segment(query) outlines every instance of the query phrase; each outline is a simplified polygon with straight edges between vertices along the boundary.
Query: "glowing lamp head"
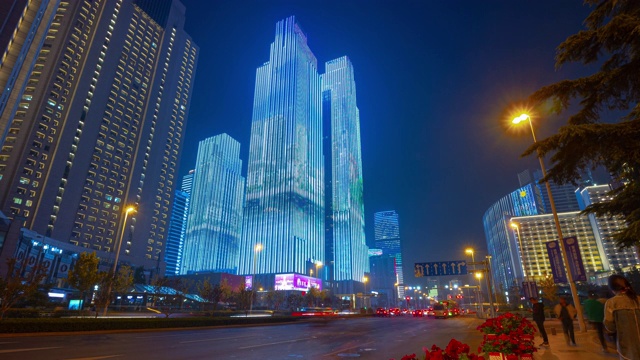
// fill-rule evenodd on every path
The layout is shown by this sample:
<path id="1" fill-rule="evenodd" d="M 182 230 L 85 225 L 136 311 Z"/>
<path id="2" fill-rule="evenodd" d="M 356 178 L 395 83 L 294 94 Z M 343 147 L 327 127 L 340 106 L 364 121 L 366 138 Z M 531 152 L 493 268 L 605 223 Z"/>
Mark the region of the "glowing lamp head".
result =
<path id="1" fill-rule="evenodd" d="M 128 214 L 132 212 L 135 212 L 136 210 L 137 209 L 133 206 L 130 206 L 126 208 L 125 211 Z"/>
<path id="2" fill-rule="evenodd" d="M 465 251 L 466 254 L 473 254 L 474 252 L 475 251 L 471 248 L 467 248 Z"/>
<path id="3" fill-rule="evenodd" d="M 519 124 L 519 123 L 530 119 L 530 117 L 528 114 L 524 114 L 524 113 L 519 116 L 513 119 L 512 122 L 514 124 Z"/>
<path id="4" fill-rule="evenodd" d="M 262 250 L 263 249 L 263 245 L 261 244 L 257 244 L 255 247 L 255 251 L 258 252 Z"/>

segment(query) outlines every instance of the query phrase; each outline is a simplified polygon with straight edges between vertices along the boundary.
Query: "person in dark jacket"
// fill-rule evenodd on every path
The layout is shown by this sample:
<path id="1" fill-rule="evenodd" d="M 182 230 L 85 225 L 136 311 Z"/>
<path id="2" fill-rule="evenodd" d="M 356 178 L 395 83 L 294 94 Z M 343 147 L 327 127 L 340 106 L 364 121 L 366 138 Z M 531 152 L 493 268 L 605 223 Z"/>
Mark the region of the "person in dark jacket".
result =
<path id="1" fill-rule="evenodd" d="M 540 333 L 543 339 L 543 343 L 539 346 L 547 346 L 549 345 L 548 341 L 548 337 L 544 327 L 545 316 L 544 313 L 544 307 L 543 303 L 538 301 L 538 299 L 532 297 L 529 299 L 532 304 L 533 319 L 536 323 Z"/>

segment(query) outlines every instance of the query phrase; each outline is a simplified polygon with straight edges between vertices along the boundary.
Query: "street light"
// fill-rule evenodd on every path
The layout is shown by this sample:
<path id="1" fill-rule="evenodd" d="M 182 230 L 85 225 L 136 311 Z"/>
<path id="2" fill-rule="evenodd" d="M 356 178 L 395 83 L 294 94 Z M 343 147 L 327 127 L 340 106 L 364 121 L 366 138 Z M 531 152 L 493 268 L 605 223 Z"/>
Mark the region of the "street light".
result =
<path id="1" fill-rule="evenodd" d="M 250 300 L 250 313 L 252 314 L 253 303 L 254 293 L 253 293 L 256 283 L 256 268 L 257 258 L 259 254 L 262 250 L 263 249 L 263 245 L 261 244 L 257 244 L 254 249 L 254 255 L 253 264 L 252 277 L 253 275 L 252 282 L 252 288 L 251 290 L 252 292 Z"/>
<path id="2" fill-rule="evenodd" d="M 478 305 L 480 298 L 480 284 L 481 286 L 480 278 L 478 278 L 478 285 L 476 297 L 476 311 L 478 311 Z M 468 248 L 464 250 L 466 254 L 470 254 L 472 258 L 472 262 L 475 263 L 474 254 L 474 249 L 472 248 Z M 474 271 L 476 269 L 476 265 L 474 263 L 473 267 Z"/>
<path id="3" fill-rule="evenodd" d="M 116 270 L 119 258 L 121 247 L 124 237 L 125 230 L 126 228 L 126 224 L 129 213 L 137 211 L 134 206 L 128 206 L 125 211 L 122 228 L 116 248 L 114 262 L 111 271 L 111 275 L 112 281 L 108 281 L 107 299 L 110 299 L 112 287 L 112 283 L 116 276 Z M 109 303 L 107 303 L 103 311 L 103 316 L 106 316 Z"/>
<path id="4" fill-rule="evenodd" d="M 562 232 L 555 204 L 549 182 L 547 179 L 547 174 L 540 148 L 536 149 L 547 192 L 549 198 L 549 202 L 553 215 L 559 241 L 560 248 L 564 263 L 567 265 L 567 276 L 569 283 L 575 308 L 577 312 L 581 332 L 586 332 L 586 328 L 576 286 L 574 282 L 570 267 L 568 267 L 569 262 L 564 244 Z M 537 142 L 531 118 L 528 114 L 524 113 L 512 120 L 513 125 L 524 121 L 528 121 L 531 131 L 534 143 L 535 145 Z"/>
<path id="5" fill-rule="evenodd" d="M 365 308 L 367 307 L 366 303 L 367 287 L 368 277 L 366 276 L 363 277 L 364 289 L 364 304 Z"/>
<path id="6" fill-rule="evenodd" d="M 518 243 L 520 251 L 520 256 L 523 273 L 524 277 L 523 281 L 528 281 L 528 277 L 525 263 L 525 259 L 524 250 L 523 250 L 521 237 L 518 224 L 511 222 L 510 225 L 513 229 L 515 229 L 518 240 Z"/>
<path id="7" fill-rule="evenodd" d="M 316 273 L 316 277 L 320 278 L 319 269 L 319 268 L 323 266 L 323 263 L 320 261 L 319 261 L 315 263 Z"/>

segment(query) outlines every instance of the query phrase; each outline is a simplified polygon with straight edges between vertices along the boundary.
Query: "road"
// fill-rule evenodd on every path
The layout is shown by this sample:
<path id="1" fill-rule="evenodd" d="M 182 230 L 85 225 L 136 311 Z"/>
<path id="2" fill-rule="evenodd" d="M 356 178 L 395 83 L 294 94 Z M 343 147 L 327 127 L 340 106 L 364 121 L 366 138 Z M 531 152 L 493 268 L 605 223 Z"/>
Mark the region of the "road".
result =
<path id="1" fill-rule="evenodd" d="M 423 354 L 422 348 L 435 344 L 444 348 L 452 337 L 470 345 L 472 352 L 476 351 L 481 339 L 481 333 L 475 329 L 480 323 L 479 319 L 461 317 L 449 319 L 416 318 L 405 316 L 394 318 L 364 318 L 336 319 L 324 322 L 313 321 L 280 325 L 132 332 L 127 333 L 19 336 L 0 337 L 0 358 L 4 360 L 18 359 L 22 360 L 37 359 L 131 359 L 135 360 L 150 359 L 158 360 L 169 359 L 337 359 L 358 357 L 364 359 L 400 359 L 403 355 L 412 353 Z"/>

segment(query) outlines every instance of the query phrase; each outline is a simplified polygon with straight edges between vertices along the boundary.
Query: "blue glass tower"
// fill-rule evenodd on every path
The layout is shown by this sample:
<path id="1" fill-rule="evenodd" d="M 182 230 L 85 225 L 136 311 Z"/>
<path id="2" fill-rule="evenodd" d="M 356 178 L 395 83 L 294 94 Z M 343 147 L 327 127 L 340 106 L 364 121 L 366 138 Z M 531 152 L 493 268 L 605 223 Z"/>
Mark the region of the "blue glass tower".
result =
<path id="1" fill-rule="evenodd" d="M 181 274 L 210 271 L 236 273 L 239 259 L 243 195 L 245 181 L 241 174 L 242 162 L 240 158 L 240 144 L 225 133 L 204 140 L 199 143 L 188 217 L 182 269 Z"/>
<path id="2" fill-rule="evenodd" d="M 317 61 L 307 44 L 307 38 L 292 16 L 277 23 L 274 42 L 270 46 L 270 60 L 257 69 L 247 176 L 246 198 L 243 223 L 242 244 L 239 274 L 305 273 L 306 263 L 309 259 L 324 261 L 324 172 L 322 148 L 321 82 L 317 67 Z M 260 243 L 261 251 L 255 250 Z"/>
<path id="3" fill-rule="evenodd" d="M 361 281 L 369 270 L 368 248 L 366 244 L 364 211 L 359 112 L 356 101 L 356 88 L 353 67 L 348 58 L 345 56 L 325 63 L 325 72 L 322 76 L 323 121 L 325 132 L 325 180 L 331 187 L 325 194 L 325 204 L 331 204 L 326 211 L 331 213 L 331 234 L 327 239 L 333 243 L 327 246 L 333 251 L 329 255 L 333 263 L 333 280 L 338 282 L 352 280 Z"/>
<path id="4" fill-rule="evenodd" d="M 191 170 L 188 175 L 183 176 L 181 190 L 176 190 L 171 215 L 169 227 L 169 232 L 167 238 L 167 245 L 165 251 L 165 261 L 166 265 L 165 276 L 171 276 L 180 274 L 180 270 L 182 267 L 182 260 L 187 221 L 191 190 L 193 181 L 193 170 Z"/>
<path id="5" fill-rule="evenodd" d="M 404 284 L 402 262 L 402 256 L 399 227 L 399 216 L 394 210 L 388 211 L 376 212 L 374 216 L 375 246 L 383 251 L 383 255 L 395 257 L 395 272 L 396 282 L 399 284 Z M 404 298 L 404 286 L 398 286 L 398 298 Z"/>
<path id="6" fill-rule="evenodd" d="M 543 214 L 544 210 L 538 188 L 533 184 L 528 184 L 503 197 L 489 208 L 483 216 L 483 222 L 489 255 L 493 257 L 491 266 L 495 286 L 507 289 L 523 277 L 522 264 L 517 251 L 517 240 L 513 235 L 510 225 L 511 218 L 517 216 L 526 216 Z"/>

